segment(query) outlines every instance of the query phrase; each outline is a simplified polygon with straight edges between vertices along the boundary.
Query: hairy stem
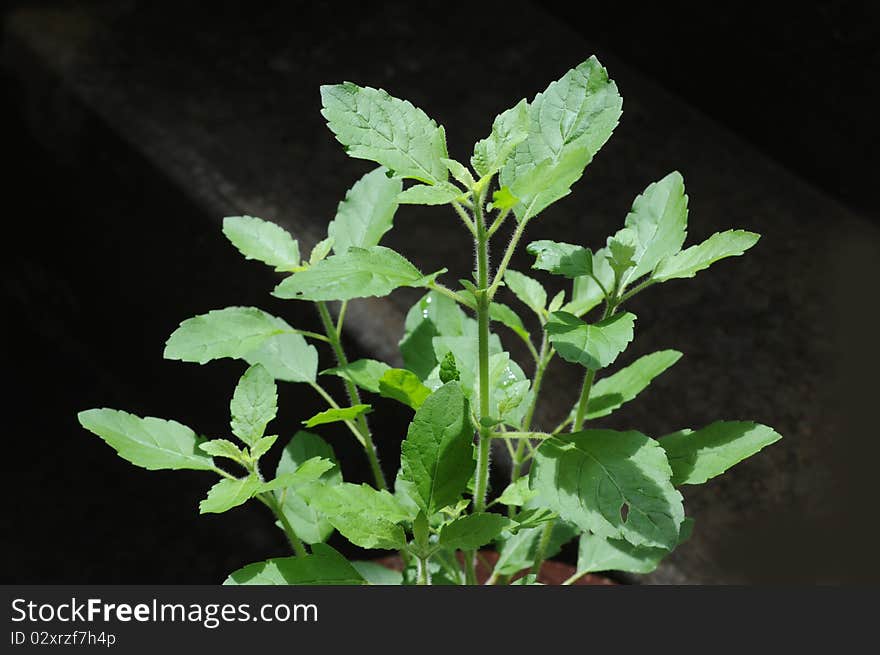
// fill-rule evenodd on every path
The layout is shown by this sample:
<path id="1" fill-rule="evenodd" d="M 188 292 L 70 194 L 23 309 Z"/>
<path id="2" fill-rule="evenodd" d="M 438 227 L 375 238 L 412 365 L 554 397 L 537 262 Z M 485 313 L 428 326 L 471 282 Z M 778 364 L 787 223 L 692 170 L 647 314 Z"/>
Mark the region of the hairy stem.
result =
<path id="1" fill-rule="evenodd" d="M 370 432 L 366 417 L 362 414 L 356 420 L 360 432 L 363 438 L 365 450 L 372 470 L 377 488 L 381 490 L 388 488 L 378 458 L 378 453 Z M 316 302 L 321 320 L 335 354 L 338 364 L 343 367 L 349 364 L 341 343 L 340 337 L 332 320 L 326 302 Z M 347 378 L 343 378 L 350 402 L 353 405 L 361 403 L 360 395 L 356 385 Z"/>
<path id="2" fill-rule="evenodd" d="M 308 554 L 302 541 L 296 534 L 273 493 L 267 492 L 259 496 L 270 509 L 277 518 L 291 545 L 297 557 L 303 557 Z"/>
<path id="3" fill-rule="evenodd" d="M 532 386 L 532 397 L 523 422 L 523 432 L 529 432 L 536 409 L 545 371 L 552 357 L 553 352 L 550 348 L 546 332 L 543 333 L 539 355 L 536 362 L 536 368 Z M 514 453 L 512 457 L 510 482 L 515 483 L 521 477 L 528 437 L 519 439 Z M 510 517 L 514 517 L 517 511 L 516 506 L 509 506 L 508 513 Z"/>
<path id="4" fill-rule="evenodd" d="M 417 585 L 431 585 L 431 575 L 428 566 L 428 558 L 423 558 L 419 557 L 417 560 Z"/>
<path id="5" fill-rule="evenodd" d="M 574 419 L 571 428 L 571 432 L 576 432 L 581 430 L 583 425 L 586 414 L 592 387 L 595 377 L 596 371 L 589 368 L 585 375 Z"/>
<path id="6" fill-rule="evenodd" d="M 536 553 L 536 557 L 531 570 L 533 574 L 538 575 L 544 562 L 555 525 L 555 521 L 547 521 L 544 526 L 539 542 Z"/>
<path id="7" fill-rule="evenodd" d="M 528 223 L 528 218 L 516 224 L 517 226 L 506 249 L 495 275 L 488 295 L 491 300 L 501 283 L 505 272 L 520 240 Z"/>
<path id="8" fill-rule="evenodd" d="M 477 301 L 478 341 L 479 418 L 489 417 L 490 411 L 489 366 L 489 306 L 490 300 L 488 292 L 489 265 L 488 244 L 485 221 L 482 209 L 483 197 L 475 197 L 475 221 L 477 229 L 477 286 L 479 291 Z M 482 512 L 485 508 L 488 483 L 490 449 L 491 439 L 489 435 L 490 428 L 480 425 L 479 434 L 474 496 L 474 512 Z"/>

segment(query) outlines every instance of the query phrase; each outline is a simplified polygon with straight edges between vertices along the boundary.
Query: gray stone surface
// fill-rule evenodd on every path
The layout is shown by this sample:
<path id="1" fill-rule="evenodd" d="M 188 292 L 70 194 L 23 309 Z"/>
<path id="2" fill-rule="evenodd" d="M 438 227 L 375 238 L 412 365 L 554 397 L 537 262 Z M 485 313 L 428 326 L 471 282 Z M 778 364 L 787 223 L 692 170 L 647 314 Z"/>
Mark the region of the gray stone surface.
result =
<path id="1" fill-rule="evenodd" d="M 819 556 L 827 544 L 821 533 L 841 502 L 837 475 L 826 457 L 840 431 L 827 391 L 835 354 L 837 326 L 827 300 L 846 287 L 852 243 L 875 257 L 880 240 L 877 231 L 620 62 L 610 52 L 596 52 L 618 83 L 625 102 L 622 123 L 571 195 L 531 224 L 527 236 L 598 245 L 620 225 L 633 197 L 650 182 L 677 168 L 683 173 L 690 197 L 690 243 L 727 228 L 744 227 L 765 235 L 747 259 L 726 261 L 691 281 L 672 282 L 645 293 L 630 306 L 638 316 L 636 344 L 625 360 L 663 347 L 682 350 L 686 357 L 638 399 L 602 423 L 612 427 L 635 427 L 653 436 L 718 419 L 752 419 L 774 425 L 786 439 L 717 481 L 686 490 L 687 508 L 697 521 L 695 535 L 648 581 L 713 583 L 795 579 L 835 580 L 836 568 Z M 172 17 L 144 2 L 19 10 L 8 19 L 6 63 L 15 71 L 40 68 L 218 219 L 229 214 L 248 213 L 280 222 L 308 245 L 319 239 L 345 190 L 368 165 L 348 159 L 323 124 L 319 111 L 318 84 L 346 80 L 382 87 L 419 105 L 446 127 L 452 155 L 464 160 L 469 145 L 486 133 L 495 114 L 540 89 L 595 50 L 567 28 L 526 3 L 490 4 L 474 22 L 467 7 L 374 7 L 371 14 L 347 19 L 332 4 L 294 5 L 263 3 L 241 15 L 225 2 L 205 12 L 181 7 Z M 426 271 L 448 266 L 451 280 L 465 276 L 471 265 L 471 247 L 451 212 L 438 208 L 403 208 L 388 242 Z M 347 322 L 353 338 L 374 356 L 394 362 L 404 313 L 415 294 L 402 292 L 388 299 L 354 302 Z M 575 397 L 579 372 L 556 363 L 538 419 L 545 427 L 554 424 Z M 50 125 L 57 125 L 59 150 L 89 147 L 77 139 L 77 126 L 53 123 L 53 106 L 42 106 Z M 530 263 L 522 256 L 512 264 L 523 271 Z M 384 446 L 393 448 L 397 438 L 386 436 Z M 489 37 L 504 33 L 501 45 Z"/>

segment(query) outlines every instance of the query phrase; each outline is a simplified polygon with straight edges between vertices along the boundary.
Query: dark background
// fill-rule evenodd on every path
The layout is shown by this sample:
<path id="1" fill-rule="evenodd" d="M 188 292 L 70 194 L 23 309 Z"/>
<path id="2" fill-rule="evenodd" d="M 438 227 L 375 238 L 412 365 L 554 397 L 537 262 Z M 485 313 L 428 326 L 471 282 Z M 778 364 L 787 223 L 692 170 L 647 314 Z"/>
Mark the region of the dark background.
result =
<path id="1" fill-rule="evenodd" d="M 228 362 L 214 363 L 212 370 L 163 361 L 160 351 L 170 329 L 198 307 L 229 305 L 228 298 L 282 312 L 265 294 L 273 277 L 252 264 L 230 266 L 230 252 L 205 237 L 206 221 L 179 222 L 167 217 L 189 212 L 200 217 L 205 212 L 109 131 L 99 147 L 68 159 L 59 157 L 55 133 L 31 119 L 41 108 L 22 104 L 23 75 L 5 70 L 0 118 L 4 159 L 2 300 L 4 319 L 4 470 L 2 583 L 213 583 L 241 564 L 284 552 L 284 542 L 258 506 L 243 507 L 224 515 L 199 517 L 195 509 L 211 479 L 196 473 L 148 472 L 130 466 L 75 424 L 76 411 L 93 406 L 121 407 L 136 413 L 180 418 L 210 434 L 224 431 L 228 397 L 238 366 Z M 878 158 L 876 83 L 880 61 L 880 12 L 873 2 L 803 2 L 793 12 L 770 4 L 696 3 L 687 7 L 632 7 L 619 3 L 545 3 L 548 10 L 584 35 L 869 220 L 880 222 L 876 201 Z M 200 11 L 248 14 L 233 3 L 169 3 L 167 17 L 175 32 L 198 31 Z M 293 422 L 320 405 L 310 396 L 283 389 L 280 422 Z M 365 477 L 358 453 L 343 436 L 335 441 L 349 478 Z M 377 407 L 377 429 L 402 434 L 405 418 Z M 343 34 L 356 20 L 341 15 L 328 30 Z M 492 10 L 474 5 L 474 22 L 489 23 Z M 311 38 L 320 43 L 322 26 L 316 26 Z M 115 177 L 95 179 L 110 166 Z M 877 383 L 852 384 L 869 392 Z M 145 223 L 168 229 L 138 230 Z M 422 38 L 444 38 L 429 31 Z M 297 322 L 306 329 L 309 316 Z"/>

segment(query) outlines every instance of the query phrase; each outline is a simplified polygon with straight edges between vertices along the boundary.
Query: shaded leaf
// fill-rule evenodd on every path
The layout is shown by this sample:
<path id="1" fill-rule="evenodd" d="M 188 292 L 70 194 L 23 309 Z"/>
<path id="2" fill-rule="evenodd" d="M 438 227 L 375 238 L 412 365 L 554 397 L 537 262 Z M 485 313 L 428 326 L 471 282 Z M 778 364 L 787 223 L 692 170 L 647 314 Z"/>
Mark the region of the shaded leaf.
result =
<path id="1" fill-rule="evenodd" d="M 511 522 L 508 518 L 497 514 L 485 512 L 477 512 L 456 519 L 442 527 L 439 538 L 439 544 L 444 547 L 452 549 L 473 550 L 492 542 L 508 527 Z"/>
<path id="2" fill-rule="evenodd" d="M 671 549 L 677 542 L 680 526 L 684 518 L 681 494 L 672 487 L 672 473 L 664 451 L 657 442 L 636 431 L 586 430 L 561 437 L 553 437 L 543 441 L 536 453 L 530 475 L 530 487 L 539 493 L 537 503 L 554 511 L 582 529 L 605 537 L 622 538 L 634 545 Z"/>
<path id="3" fill-rule="evenodd" d="M 348 380 L 365 390 L 374 393 L 379 393 L 379 382 L 382 377 L 391 367 L 387 364 L 383 362 L 371 359 L 361 359 L 349 363 L 345 366 L 336 367 L 322 372 L 322 374 L 330 374 L 338 376 Z"/>
<path id="4" fill-rule="evenodd" d="M 667 435 L 660 440 L 660 445 L 666 452 L 673 474 L 672 480 L 675 485 L 690 484 L 700 484 L 724 472 L 737 463 L 755 454 L 765 447 L 781 439 L 781 435 L 768 426 L 756 423 L 743 421 L 717 421 L 697 431 L 686 429 Z"/>
<path id="5" fill-rule="evenodd" d="M 593 270 L 593 255 L 589 249 L 571 244 L 546 240 L 540 240 L 530 243 L 527 247 L 527 252 L 535 256 L 536 260 L 532 268 L 546 271 L 572 279 L 582 276 L 591 275 Z"/>
<path id="6" fill-rule="evenodd" d="M 379 381 L 379 392 L 381 396 L 396 400 L 414 409 L 419 408 L 431 392 L 412 371 L 404 369 L 389 368 Z"/>
<path id="7" fill-rule="evenodd" d="M 545 328 L 551 343 L 564 360 L 574 363 L 578 363 L 589 369 L 597 370 L 611 364 L 633 339 L 633 325 L 636 317 L 629 312 L 620 313 L 594 324 L 588 324 L 571 314 L 560 311 L 552 314 Z"/>
<path id="8" fill-rule="evenodd" d="M 665 350 L 646 355 L 612 375 L 599 380 L 593 385 L 586 416 L 588 420 L 599 418 L 610 414 L 625 403 L 633 399 L 650 384 L 652 380 L 677 362 L 682 355 L 679 351 Z"/>
<path id="9" fill-rule="evenodd" d="M 314 544 L 310 555 L 303 557 L 276 558 L 248 565 L 234 572 L 224 581 L 223 585 L 362 585 L 366 582 L 359 572 L 340 554 L 330 547 L 323 544 Z"/>
<path id="10" fill-rule="evenodd" d="M 280 298 L 319 301 L 344 300 L 374 296 L 386 296 L 398 287 L 424 287 L 441 273 L 439 272 L 424 277 L 411 263 L 398 253 L 381 245 L 368 248 L 351 247 L 347 252 L 330 256 L 307 270 L 299 272 L 285 279 L 275 289 L 272 294 Z"/>
<path id="11" fill-rule="evenodd" d="M 367 485 L 356 485 L 348 483 L 315 488 L 309 498 L 310 503 L 324 515 L 343 536 L 356 545 L 366 548 L 372 548 L 396 550 L 404 547 L 406 543 L 404 531 L 398 524 L 409 519 L 407 511 L 400 504 L 395 497 L 386 491 L 379 491 Z"/>
<path id="12" fill-rule="evenodd" d="M 451 382 L 444 385 L 428 397 L 417 411 L 409 427 L 406 438 L 401 447 L 402 477 L 412 483 L 413 500 L 429 515 L 448 505 L 454 504 L 465 489 L 474 469 L 473 450 L 472 446 L 474 430 L 471 424 L 468 404 L 458 383 Z"/>
<path id="13" fill-rule="evenodd" d="M 330 486 L 341 484 L 342 478 L 338 465 L 322 474 L 317 483 L 310 482 L 276 491 L 275 495 L 287 520 L 291 525 L 298 537 L 308 544 L 322 542 L 332 533 L 333 527 L 318 510 L 310 506 L 305 497 L 315 483 Z M 276 471 L 276 479 L 293 474 L 307 462 L 317 458 L 336 462 L 335 454 L 331 446 L 319 436 L 305 431 L 298 431 L 282 452 Z"/>

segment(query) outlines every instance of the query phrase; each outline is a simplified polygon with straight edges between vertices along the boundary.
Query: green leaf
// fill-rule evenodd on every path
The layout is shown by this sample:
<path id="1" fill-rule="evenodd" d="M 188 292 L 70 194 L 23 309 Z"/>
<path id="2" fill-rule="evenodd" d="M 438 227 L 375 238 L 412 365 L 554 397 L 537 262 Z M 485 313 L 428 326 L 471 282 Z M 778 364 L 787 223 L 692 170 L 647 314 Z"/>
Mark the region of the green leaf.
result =
<path id="1" fill-rule="evenodd" d="M 469 189 L 473 187 L 475 182 L 471 173 L 463 164 L 453 159 L 444 158 L 442 161 L 449 171 L 452 176 L 465 187 Z"/>
<path id="2" fill-rule="evenodd" d="M 309 265 L 312 266 L 325 259 L 333 247 L 333 241 L 332 237 L 328 237 L 316 243 L 311 252 L 309 258 Z"/>
<path id="3" fill-rule="evenodd" d="M 688 208 L 683 179 L 678 172 L 672 172 L 661 180 L 651 184 L 635 200 L 630 211 L 625 220 L 625 226 L 634 232 L 635 247 L 632 256 L 634 266 L 621 278 L 621 288 L 625 288 L 628 283 L 652 272 L 660 261 L 679 252 L 686 238 Z"/>
<path id="4" fill-rule="evenodd" d="M 659 443 L 666 452 L 673 474 L 672 480 L 675 485 L 692 484 L 700 484 L 722 473 L 739 462 L 755 454 L 765 447 L 781 439 L 781 435 L 768 426 L 752 422 L 736 421 L 718 421 L 696 431 L 685 429 L 662 437 Z"/>
<path id="5" fill-rule="evenodd" d="M 585 573 L 611 571 L 619 571 L 637 573 L 649 573 L 655 570 L 661 561 L 671 551 L 661 548 L 633 546 L 624 540 L 603 537 L 585 532 L 580 538 L 577 565 L 577 573 Z M 685 518 L 681 525 L 677 546 L 689 539 L 693 524 L 693 519 Z"/>
<path id="6" fill-rule="evenodd" d="M 521 477 L 515 482 L 509 484 L 497 499 L 497 502 L 509 506 L 522 506 L 537 495 L 529 488 L 529 481 L 527 477 Z"/>
<path id="7" fill-rule="evenodd" d="M 396 400 L 416 410 L 420 407 L 431 392 L 421 381 L 415 373 L 405 369 L 389 368 L 379 381 L 379 392 L 381 396 Z"/>
<path id="8" fill-rule="evenodd" d="M 500 114 L 494 119 L 491 132 L 489 136 L 475 144 L 471 164 L 475 171 L 482 177 L 492 175 L 504 166 L 514 149 L 529 136 L 529 104 L 524 98 L 516 105 Z"/>
<path id="9" fill-rule="evenodd" d="M 510 354 L 506 353 L 491 354 L 489 359 L 490 409 L 490 416 L 499 417 L 509 424 L 519 427 L 527 410 L 530 393 L 530 382 L 518 364 L 510 358 Z M 472 397 L 474 403 L 478 395 L 475 388 Z"/>
<path id="10" fill-rule="evenodd" d="M 626 279 L 625 274 L 631 269 L 635 267 L 637 263 L 634 258 L 636 254 L 638 246 L 635 231 L 630 228 L 624 228 L 608 239 L 607 246 L 607 259 L 618 280 Z M 621 288 L 626 285 L 621 284 Z"/>
<path id="11" fill-rule="evenodd" d="M 311 428 L 320 425 L 336 422 L 351 421 L 362 415 L 372 411 L 372 407 L 367 404 L 358 404 L 350 407 L 340 408 L 332 408 L 321 412 L 306 420 L 302 421 L 306 428 Z"/>
<path id="12" fill-rule="evenodd" d="M 515 525 L 510 531 L 517 530 L 527 529 L 542 525 L 550 521 L 558 519 L 558 515 L 554 512 L 545 508 L 530 507 L 518 513 L 515 518 Z M 533 491 L 531 499 L 537 496 Z"/>
<path id="13" fill-rule="evenodd" d="M 275 418 L 277 411 L 277 393 L 274 379 L 262 365 L 256 363 L 244 373 L 237 385 L 230 405 L 232 433 L 251 447 L 262 437 L 269 422 Z"/>
<path id="14" fill-rule="evenodd" d="M 284 321 L 256 308 L 250 307 L 229 307 L 224 309 L 212 311 L 183 321 L 168 339 L 164 353 L 166 359 L 178 360 L 203 364 L 215 359 L 228 358 L 244 358 L 262 345 L 270 338 L 293 330 Z"/>
<path id="15" fill-rule="evenodd" d="M 405 258 L 393 250 L 379 245 L 368 248 L 351 247 L 347 252 L 329 257 L 307 270 L 299 272 L 285 279 L 275 288 L 273 295 L 286 299 L 299 299 L 316 301 L 344 300 L 374 296 L 386 296 L 398 287 L 423 287 L 436 278 L 442 271 L 425 276 Z"/>
<path id="16" fill-rule="evenodd" d="M 358 572 L 368 584 L 382 586 L 400 586 L 403 582 L 403 573 L 372 561 L 354 561 L 350 563 Z"/>
<path id="17" fill-rule="evenodd" d="M 682 353 L 674 350 L 665 350 L 646 355 L 612 375 L 597 381 L 593 386 L 589 400 L 586 418 L 590 420 L 609 415 L 625 403 L 633 399 L 650 384 L 652 380 L 681 359 Z"/>
<path id="18" fill-rule="evenodd" d="M 439 544 L 447 549 L 474 550 L 494 541 L 511 523 L 510 519 L 498 514 L 483 512 L 478 512 L 464 516 L 444 525 L 440 531 Z"/>
<path id="19" fill-rule="evenodd" d="M 513 194 L 508 187 L 505 186 L 493 192 L 492 201 L 489 206 L 489 210 L 509 210 L 514 208 L 521 200 Z"/>
<path id="20" fill-rule="evenodd" d="M 526 248 L 529 253 L 535 256 L 536 260 L 532 268 L 547 271 L 556 275 L 561 275 L 571 279 L 592 274 L 593 268 L 593 256 L 590 250 L 577 245 L 547 240 L 541 240 L 530 243 Z"/>
<path id="21" fill-rule="evenodd" d="M 714 234 L 703 242 L 661 260 L 651 275 L 651 279 L 658 282 L 662 282 L 670 279 L 695 277 L 696 273 L 707 268 L 714 263 L 724 258 L 741 255 L 759 241 L 761 235 L 743 230 L 731 230 Z"/>
<path id="22" fill-rule="evenodd" d="M 539 493 L 537 503 L 556 512 L 565 520 L 572 522 L 582 529 L 605 537 L 622 538 L 636 546 L 647 546 L 671 549 L 676 543 L 684 516 L 681 494 L 674 489 L 671 481 L 672 473 L 664 451 L 657 442 L 636 431 L 587 430 L 560 437 L 553 437 L 543 441 L 536 453 L 530 475 L 530 487 Z"/>
<path id="23" fill-rule="evenodd" d="M 499 552 L 499 557 L 493 572 L 502 575 L 513 575 L 524 569 L 533 566 L 544 529 L 544 526 L 520 530 L 505 540 Z M 564 521 L 557 521 L 553 527 L 550 539 L 544 552 L 545 558 L 551 558 L 557 554 L 563 545 L 575 537 L 578 530 Z"/>
<path id="24" fill-rule="evenodd" d="M 283 489 L 275 492 L 276 499 L 279 503 L 286 518 L 299 538 L 309 544 L 322 542 L 332 533 L 333 527 L 316 508 L 311 507 L 305 498 L 313 484 L 331 486 L 340 484 L 343 478 L 337 466 L 322 474 L 320 481 Z M 308 462 L 318 458 L 336 463 L 336 458 L 332 447 L 319 436 L 305 431 L 301 431 L 296 433 L 283 451 L 276 470 L 276 480 L 295 473 Z"/>
<path id="25" fill-rule="evenodd" d="M 526 329 L 520 317 L 508 306 L 502 303 L 492 302 L 489 308 L 489 312 L 490 320 L 500 322 L 511 330 L 524 341 L 530 342 L 530 334 Z"/>
<path id="26" fill-rule="evenodd" d="M 406 438 L 401 447 L 402 477 L 413 484 L 414 501 L 429 515 L 448 505 L 455 503 L 466 488 L 474 467 L 472 442 L 474 431 L 471 424 L 468 404 L 458 383 L 451 382 L 442 386 L 427 398 L 417 411 L 409 427 Z"/>
<path id="27" fill-rule="evenodd" d="M 387 364 L 380 361 L 369 359 L 361 359 L 349 363 L 345 366 L 337 367 L 323 371 L 322 374 L 330 374 L 338 376 L 348 380 L 365 390 L 374 393 L 379 393 L 379 382 L 382 377 L 391 367 Z"/>
<path id="28" fill-rule="evenodd" d="M 611 364 L 633 339 L 633 325 L 636 317 L 629 312 L 620 313 L 594 324 L 588 324 L 570 313 L 560 311 L 553 313 L 545 327 L 550 341 L 561 357 L 567 361 L 580 364 L 589 369 L 597 370 Z"/>
<path id="29" fill-rule="evenodd" d="M 342 84 L 321 86 L 322 114 L 349 156 L 374 161 L 386 167 L 399 177 L 416 179 L 431 184 L 443 183 L 447 178 L 447 169 L 442 160 L 448 157 L 444 130 L 419 109 L 408 102 L 391 96 L 383 90 L 360 86 L 347 82 Z"/>
<path id="30" fill-rule="evenodd" d="M 199 448 L 202 441 L 190 428 L 175 421 L 151 417 L 142 418 L 122 411 L 104 408 L 83 411 L 78 414 L 78 420 L 83 427 L 95 434 L 116 450 L 119 456 L 137 466 L 150 470 L 173 469 L 211 470 L 215 467 L 211 458 L 203 454 Z"/>
<path id="31" fill-rule="evenodd" d="M 351 246 L 366 248 L 378 245 L 382 238 L 391 228 L 398 205 L 397 197 L 403 187 L 399 178 L 389 178 L 386 169 L 378 168 L 360 178 L 346 193 L 345 198 L 339 203 L 335 217 L 328 227 L 328 234 L 332 241 L 333 251 L 338 254 L 347 252 Z"/>
<path id="32" fill-rule="evenodd" d="M 615 274 L 609 259 L 610 253 L 607 245 L 594 252 L 592 259 L 592 275 L 579 277 L 574 279 L 571 301 L 561 309 L 577 316 L 582 316 L 606 299 L 606 291 L 609 295 L 613 292 L 615 281 Z"/>
<path id="33" fill-rule="evenodd" d="M 565 299 L 565 290 L 560 290 L 551 300 L 547 308 L 548 312 L 551 313 L 558 311 L 562 306 Z"/>
<path id="34" fill-rule="evenodd" d="M 435 186 L 422 184 L 416 185 L 409 188 L 400 193 L 397 198 L 399 203 L 404 204 L 433 205 L 443 205 L 451 202 L 463 195 L 463 191 L 451 183 L 443 183 Z"/>
<path id="35" fill-rule="evenodd" d="M 356 545 L 366 548 L 371 548 L 395 550 L 403 548 L 406 543 L 404 531 L 398 524 L 409 519 L 409 514 L 400 504 L 395 497 L 385 490 L 379 491 L 365 484 L 361 485 L 343 483 L 334 487 L 316 487 L 310 497 L 310 503 L 321 512 L 343 536 Z"/>
<path id="36" fill-rule="evenodd" d="M 541 318 L 547 302 L 547 295 L 545 290 L 541 284 L 536 280 L 528 276 L 511 269 L 506 269 L 504 276 L 505 283 L 518 299 L 531 309 L 536 314 Z"/>
<path id="37" fill-rule="evenodd" d="M 216 457 L 224 457 L 242 463 L 246 461 L 245 456 L 241 449 L 232 442 L 226 439 L 217 439 L 208 441 L 199 444 L 199 449 L 209 455 Z"/>
<path id="38" fill-rule="evenodd" d="M 261 364 L 274 379 L 296 383 L 311 383 L 316 381 L 318 362 L 318 353 L 314 346 L 308 344 L 302 335 L 295 333 L 287 333 L 270 337 L 258 348 L 246 354 L 244 358 L 250 365 Z"/>
<path id="39" fill-rule="evenodd" d="M 260 438 L 250 449 L 250 455 L 252 459 L 256 460 L 258 459 L 268 452 L 277 440 L 277 434 Z"/>
<path id="40" fill-rule="evenodd" d="M 356 568 L 334 549 L 324 544 L 314 544 L 310 555 L 299 557 L 275 558 L 248 565 L 232 573 L 223 584 L 228 585 L 362 585 L 366 582 Z"/>
<path id="41" fill-rule="evenodd" d="M 455 357 L 452 352 L 448 352 L 440 364 L 439 375 L 440 379 L 443 384 L 453 381 L 460 381 L 461 376 L 456 364 Z"/>
<path id="42" fill-rule="evenodd" d="M 527 138 L 518 145 L 501 170 L 500 183 L 507 186 L 521 201 L 514 210 L 520 221 L 528 219 L 570 192 L 570 186 L 580 178 L 587 164 L 610 136 L 619 119 L 622 109 L 622 101 L 616 87 L 596 58 L 591 57 L 536 96 L 529 106 L 529 129 Z"/>
<path id="43" fill-rule="evenodd" d="M 200 502 L 199 509 L 201 514 L 210 513 L 222 513 L 244 503 L 256 494 L 260 492 L 262 483 L 256 475 L 249 476 L 233 480 L 229 479 L 222 479 L 211 487 L 206 498 Z"/>
<path id="44" fill-rule="evenodd" d="M 276 224 L 252 216 L 234 216 L 224 218 L 222 232 L 236 248 L 249 260 L 256 260 L 273 267 L 278 271 L 292 271 L 300 266 L 300 255 L 298 243 L 288 232 Z"/>
<path id="45" fill-rule="evenodd" d="M 663 548 L 633 546 L 623 539 L 608 538 L 585 532 L 580 538 L 578 551 L 577 572 L 582 573 L 613 571 L 619 571 L 637 573 L 649 573 L 655 570 L 661 561 L 670 551 Z"/>
<path id="46" fill-rule="evenodd" d="M 287 488 L 301 489 L 310 483 L 317 481 L 326 473 L 336 468 L 336 462 L 320 457 L 314 457 L 300 464 L 295 471 L 278 475 L 275 479 L 262 483 L 260 487 L 260 492 L 276 491 Z"/>
<path id="47" fill-rule="evenodd" d="M 440 335 L 459 336 L 464 334 L 470 321 L 455 301 L 438 293 L 431 291 L 426 294 L 410 308 L 406 316 L 404 335 L 400 342 L 400 349 L 406 368 L 414 372 L 420 379 L 425 380 L 438 364 L 432 343 L 434 338 Z"/>

